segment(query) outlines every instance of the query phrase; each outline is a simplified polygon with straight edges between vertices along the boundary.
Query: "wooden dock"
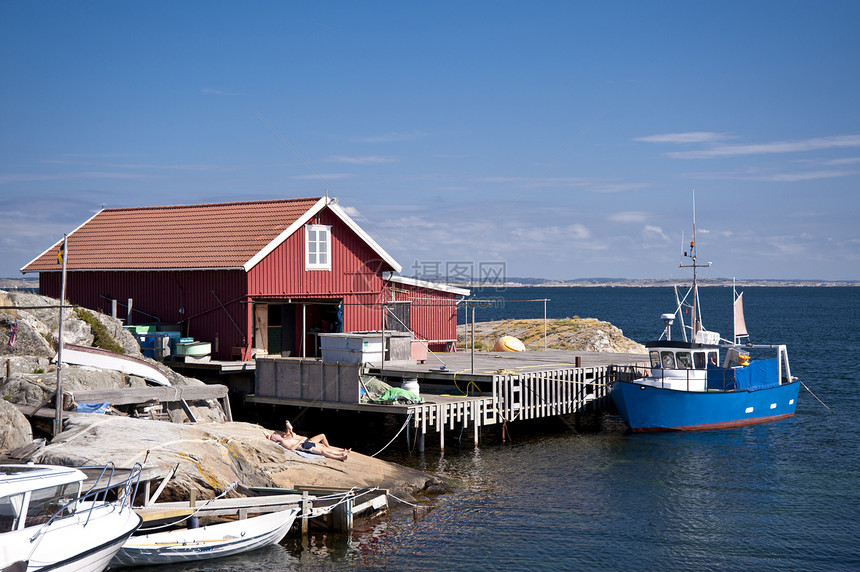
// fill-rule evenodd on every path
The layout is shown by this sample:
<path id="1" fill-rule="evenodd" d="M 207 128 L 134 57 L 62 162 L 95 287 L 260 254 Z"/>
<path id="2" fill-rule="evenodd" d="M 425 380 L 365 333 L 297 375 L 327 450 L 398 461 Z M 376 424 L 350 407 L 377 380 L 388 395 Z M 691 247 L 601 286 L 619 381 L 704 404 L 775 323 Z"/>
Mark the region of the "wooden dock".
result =
<path id="1" fill-rule="evenodd" d="M 144 525 L 170 520 L 185 519 L 193 515 L 244 519 L 251 515 L 263 514 L 297 507 L 302 533 L 306 533 L 312 524 L 316 527 L 343 533 L 352 529 L 355 516 L 369 512 L 377 513 L 388 508 L 388 490 L 372 487 L 358 489 L 326 489 L 310 486 L 293 490 L 273 489 L 249 489 L 257 493 L 269 493 L 257 496 L 153 503 L 133 508 L 144 520 Z"/>
<path id="2" fill-rule="evenodd" d="M 470 428 L 475 446 L 479 444 L 480 427 L 564 415 L 608 407 L 610 366 L 644 364 L 645 354 L 613 354 L 551 350 L 522 352 L 488 352 L 440 354 L 440 360 L 435 363 L 396 362 L 360 365 L 291 358 L 262 358 L 258 360 L 254 394 L 245 397 L 248 402 L 315 408 L 403 415 L 416 432 L 418 450 L 423 452 L 426 433 L 430 431 L 438 432 L 440 448 L 444 451 L 446 431 Z M 361 374 L 369 374 L 398 387 L 405 378 L 418 378 L 423 404 L 380 404 L 361 402 Z"/>
<path id="3" fill-rule="evenodd" d="M 63 392 L 75 403 L 109 403 L 116 405 L 144 404 L 151 401 L 161 403 L 180 403 L 191 422 L 197 422 L 188 404 L 189 401 L 214 399 L 220 401 L 228 421 L 232 421 L 232 413 L 228 396 L 228 388 L 224 385 L 212 384 L 210 385 L 159 386 L 89 390 L 72 390 Z M 54 406 L 47 401 L 40 406 L 14 404 L 27 418 L 49 420 L 55 418 Z M 65 409 L 62 414 L 64 420 L 80 414 Z"/>

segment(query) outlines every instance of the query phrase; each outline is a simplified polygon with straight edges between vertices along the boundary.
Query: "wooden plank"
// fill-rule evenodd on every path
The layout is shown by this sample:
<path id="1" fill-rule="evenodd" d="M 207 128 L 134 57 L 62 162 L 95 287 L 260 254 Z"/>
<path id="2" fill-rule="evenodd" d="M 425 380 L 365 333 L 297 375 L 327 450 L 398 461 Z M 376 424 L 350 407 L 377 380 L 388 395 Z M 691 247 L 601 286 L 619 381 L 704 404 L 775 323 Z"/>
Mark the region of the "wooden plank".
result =
<path id="1" fill-rule="evenodd" d="M 236 514 L 242 509 L 247 509 L 249 513 L 258 513 L 273 512 L 293 507 L 299 508 L 302 499 L 302 495 L 294 494 L 224 499 L 202 500 L 196 503 L 196 509 L 202 514 L 217 516 Z M 189 509 L 192 505 L 187 501 L 171 502 L 157 503 L 143 507 L 135 507 L 135 511 L 142 516 L 162 511 L 184 509 Z M 312 502 L 316 497 L 310 496 Z"/>
<path id="2" fill-rule="evenodd" d="M 185 508 L 181 509 L 170 509 L 159 511 L 150 511 L 142 512 L 138 509 L 134 509 L 141 517 L 144 524 L 163 521 L 174 521 L 194 514 L 195 509 L 189 508 Z"/>
<path id="3" fill-rule="evenodd" d="M 35 417 L 42 419 L 54 419 L 56 415 L 55 411 L 39 407 L 28 405 L 18 404 L 14 404 L 22 414 L 29 418 Z M 73 412 L 63 411 L 62 414 L 63 419 L 67 419 L 75 415 Z"/>
<path id="4" fill-rule="evenodd" d="M 226 416 L 228 422 L 232 422 L 233 420 L 232 412 L 230 403 L 229 399 L 229 395 L 227 395 L 222 398 L 222 406 Z"/>
<path id="5" fill-rule="evenodd" d="M 121 388 L 97 390 L 81 390 L 69 391 L 75 401 L 81 403 L 111 403 L 117 405 L 122 405 L 142 403 L 152 400 L 171 402 L 184 400 L 191 401 L 210 399 L 220 399 L 227 396 L 228 388 L 224 385 L 216 384 L 216 385 L 156 387 Z"/>

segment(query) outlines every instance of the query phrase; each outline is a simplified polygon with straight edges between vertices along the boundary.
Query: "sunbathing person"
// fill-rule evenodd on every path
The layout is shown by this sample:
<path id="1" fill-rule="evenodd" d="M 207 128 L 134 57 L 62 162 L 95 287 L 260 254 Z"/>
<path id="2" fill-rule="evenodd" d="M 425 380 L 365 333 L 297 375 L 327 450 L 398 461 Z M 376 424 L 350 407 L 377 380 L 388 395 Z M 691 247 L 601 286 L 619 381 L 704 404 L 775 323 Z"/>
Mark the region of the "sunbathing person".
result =
<path id="1" fill-rule="evenodd" d="M 345 461 L 350 450 L 331 446 L 324 434 L 320 434 L 312 438 L 308 438 L 294 433 L 291 424 L 287 421 L 285 432 L 277 431 L 267 437 L 271 440 L 290 450 L 299 450 L 322 455 L 328 458 Z"/>

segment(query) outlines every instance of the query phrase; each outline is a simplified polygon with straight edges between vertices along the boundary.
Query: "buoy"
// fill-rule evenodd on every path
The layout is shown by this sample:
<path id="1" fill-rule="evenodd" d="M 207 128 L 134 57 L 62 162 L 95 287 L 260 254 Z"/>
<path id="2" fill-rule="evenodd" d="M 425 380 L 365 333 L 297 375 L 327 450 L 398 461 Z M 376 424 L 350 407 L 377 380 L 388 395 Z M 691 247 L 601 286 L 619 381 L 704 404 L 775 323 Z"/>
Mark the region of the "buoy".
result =
<path id="1" fill-rule="evenodd" d="M 525 351 L 525 346 L 520 340 L 512 336 L 506 335 L 498 339 L 495 343 L 493 351 L 502 352 L 514 352 Z"/>

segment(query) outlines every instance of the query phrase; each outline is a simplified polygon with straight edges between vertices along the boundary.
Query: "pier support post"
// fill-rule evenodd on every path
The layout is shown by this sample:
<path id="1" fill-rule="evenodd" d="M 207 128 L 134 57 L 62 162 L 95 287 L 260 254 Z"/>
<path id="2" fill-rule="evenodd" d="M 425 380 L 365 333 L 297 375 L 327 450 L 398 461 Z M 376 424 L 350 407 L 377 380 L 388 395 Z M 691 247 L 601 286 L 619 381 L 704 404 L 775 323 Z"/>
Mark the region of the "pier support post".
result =
<path id="1" fill-rule="evenodd" d="M 479 419 L 478 415 L 474 415 L 473 424 L 474 422 L 474 446 L 476 449 L 479 445 Z"/>
<path id="2" fill-rule="evenodd" d="M 353 526 L 353 509 L 354 495 L 348 492 L 346 498 L 340 502 L 332 509 L 331 516 L 331 529 L 336 532 L 349 532 Z"/>
<path id="3" fill-rule="evenodd" d="M 440 452 L 444 453 L 445 446 L 444 441 L 444 423 L 440 423 L 439 429 L 440 437 Z"/>
<path id="4" fill-rule="evenodd" d="M 425 430 L 422 426 L 418 432 L 417 439 L 417 452 L 423 454 L 425 450 Z"/>
<path id="5" fill-rule="evenodd" d="M 308 517 L 310 510 L 310 506 L 309 495 L 307 491 L 303 491 L 302 495 L 301 506 L 301 511 L 300 515 L 301 521 L 301 532 L 303 536 L 307 536 L 309 521 Z"/>

